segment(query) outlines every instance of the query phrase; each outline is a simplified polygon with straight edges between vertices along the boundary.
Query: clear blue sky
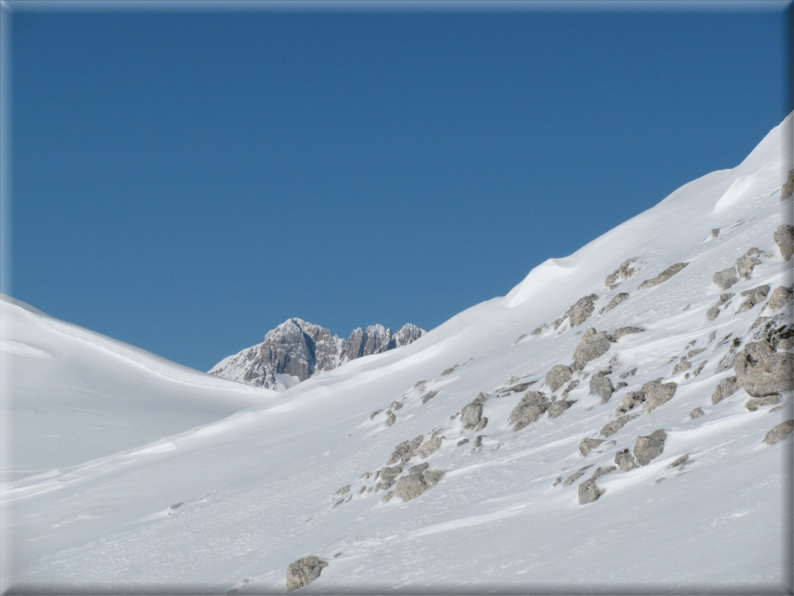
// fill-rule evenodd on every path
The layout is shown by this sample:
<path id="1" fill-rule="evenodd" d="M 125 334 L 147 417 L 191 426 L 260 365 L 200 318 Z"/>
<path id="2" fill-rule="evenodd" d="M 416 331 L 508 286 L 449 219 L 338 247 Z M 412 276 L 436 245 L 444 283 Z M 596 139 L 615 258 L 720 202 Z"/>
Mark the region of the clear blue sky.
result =
<path id="1" fill-rule="evenodd" d="M 381 323 L 395 330 L 408 321 L 430 329 L 469 306 L 506 293 L 545 258 L 564 256 L 659 201 L 681 184 L 714 170 L 734 167 L 791 109 L 789 67 L 791 7 L 771 10 L 687 12 L 378 11 L 226 12 L 47 12 L 18 9 L 13 13 L 13 273 L 10 294 L 51 314 L 204 371 L 223 357 L 260 341 L 266 331 L 293 315 L 322 325 L 345 337 L 354 327 Z"/>

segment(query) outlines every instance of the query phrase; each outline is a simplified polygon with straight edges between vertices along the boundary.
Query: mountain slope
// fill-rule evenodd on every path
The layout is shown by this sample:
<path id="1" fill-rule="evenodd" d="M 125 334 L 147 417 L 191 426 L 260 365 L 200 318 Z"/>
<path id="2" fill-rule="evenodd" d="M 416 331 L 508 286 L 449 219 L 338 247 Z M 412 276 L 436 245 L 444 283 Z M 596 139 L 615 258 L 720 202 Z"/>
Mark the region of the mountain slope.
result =
<path id="1" fill-rule="evenodd" d="M 774 593 L 791 590 L 790 435 L 774 445 L 763 441 L 769 431 L 793 417 L 790 368 L 764 372 L 759 378 L 784 384 L 771 393 L 754 383 L 752 354 L 765 345 L 781 362 L 790 359 L 791 313 L 783 286 L 792 286 L 791 261 L 785 261 L 774 233 L 791 218 L 791 199 L 780 202 L 781 187 L 792 162 L 786 151 L 791 132 L 791 115 L 736 168 L 712 173 L 682 187 L 659 204 L 566 257 L 541 263 L 510 293 L 467 310 L 402 349 L 350 362 L 223 420 L 165 437 L 143 447 L 2 487 L 6 536 L 14 547 L 3 585 L 18 590 L 172 592 L 245 594 L 285 590 L 287 565 L 302 557 L 317 555 L 329 563 L 304 592 L 463 591 L 537 592 Z M 738 376 L 736 391 L 714 404 L 714 389 Z M 737 281 L 728 289 L 717 286 L 714 274 L 732 270 Z"/>
<path id="2" fill-rule="evenodd" d="M 406 324 L 396 334 L 381 325 L 368 326 L 365 330 L 357 327 L 346 341 L 322 327 L 293 317 L 267 333 L 263 342 L 224 359 L 213 367 L 209 373 L 217 376 L 279 391 L 287 389 L 319 372 L 331 370 L 345 363 L 361 357 L 380 353 L 410 344 L 426 332 L 411 324 Z"/>

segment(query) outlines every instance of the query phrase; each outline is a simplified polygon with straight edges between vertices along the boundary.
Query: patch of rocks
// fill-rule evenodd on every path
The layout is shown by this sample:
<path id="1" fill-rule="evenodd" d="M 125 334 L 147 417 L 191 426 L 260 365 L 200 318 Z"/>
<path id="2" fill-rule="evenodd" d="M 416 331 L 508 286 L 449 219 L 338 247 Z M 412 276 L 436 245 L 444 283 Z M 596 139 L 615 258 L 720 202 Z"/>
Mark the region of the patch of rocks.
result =
<path id="1" fill-rule="evenodd" d="M 720 380 L 711 397 L 711 403 L 715 405 L 734 394 L 741 386 L 736 376 L 732 376 Z"/>
<path id="2" fill-rule="evenodd" d="M 643 281 L 640 285 L 638 289 L 641 290 L 654 287 L 666 281 L 684 269 L 689 263 L 687 262 L 683 262 L 679 263 L 673 264 L 653 278 Z"/>
<path id="3" fill-rule="evenodd" d="M 554 328 L 558 329 L 567 318 L 572 328 L 582 324 L 586 320 L 590 317 L 595 309 L 594 303 L 598 299 L 598 295 L 592 294 L 581 298 L 575 303 L 560 317 L 554 321 Z"/>
<path id="4" fill-rule="evenodd" d="M 611 291 L 617 287 L 621 282 L 629 279 L 635 275 L 638 269 L 630 266 L 639 260 L 636 257 L 625 260 L 611 275 L 610 273 L 605 279 L 604 285 L 606 289 Z"/>
<path id="5" fill-rule="evenodd" d="M 727 306 L 735 295 L 734 293 L 723 293 L 716 304 L 709 308 L 706 314 L 707 319 L 711 321 L 715 320 L 719 316 L 721 309 Z"/>

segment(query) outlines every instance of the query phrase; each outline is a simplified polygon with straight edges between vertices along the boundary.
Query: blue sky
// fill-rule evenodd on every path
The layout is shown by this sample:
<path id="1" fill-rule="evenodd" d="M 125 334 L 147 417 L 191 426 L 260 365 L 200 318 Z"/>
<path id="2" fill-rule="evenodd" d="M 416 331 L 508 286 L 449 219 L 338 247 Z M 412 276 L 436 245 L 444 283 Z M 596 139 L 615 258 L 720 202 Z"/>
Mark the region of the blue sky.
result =
<path id="1" fill-rule="evenodd" d="M 265 332 L 291 316 L 302 317 L 346 336 L 352 328 L 379 322 L 395 330 L 408 321 L 430 329 L 471 305 L 506 293 L 544 259 L 566 255 L 657 202 L 679 186 L 712 170 L 734 167 L 791 109 L 787 63 L 791 7 L 762 10 L 652 11 L 349 11 L 82 12 L 16 10 L 13 15 L 12 62 L 12 286 L 3 290 L 48 313 L 200 369 L 261 340 Z"/>

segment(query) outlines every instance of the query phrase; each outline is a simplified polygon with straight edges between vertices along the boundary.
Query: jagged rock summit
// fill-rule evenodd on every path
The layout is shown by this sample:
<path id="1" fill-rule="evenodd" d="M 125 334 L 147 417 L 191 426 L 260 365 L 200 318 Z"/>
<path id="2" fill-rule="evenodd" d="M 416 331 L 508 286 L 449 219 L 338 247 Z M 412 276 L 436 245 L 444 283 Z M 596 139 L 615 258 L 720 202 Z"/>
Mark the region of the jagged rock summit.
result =
<path id="1" fill-rule="evenodd" d="M 309 378 L 318 371 L 328 371 L 346 362 L 365 356 L 382 353 L 392 349 L 410 344 L 426 332 L 413 324 L 408 323 L 395 333 L 379 324 L 353 330 L 347 340 L 334 335 L 330 330 L 298 318 L 291 318 L 266 334 L 263 342 L 224 359 L 213 367 L 208 373 L 221 377 L 279 391 L 283 391 Z"/>

